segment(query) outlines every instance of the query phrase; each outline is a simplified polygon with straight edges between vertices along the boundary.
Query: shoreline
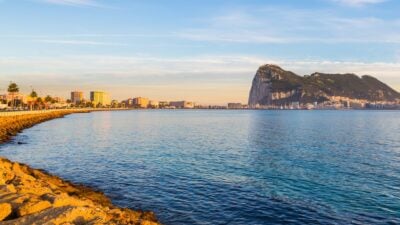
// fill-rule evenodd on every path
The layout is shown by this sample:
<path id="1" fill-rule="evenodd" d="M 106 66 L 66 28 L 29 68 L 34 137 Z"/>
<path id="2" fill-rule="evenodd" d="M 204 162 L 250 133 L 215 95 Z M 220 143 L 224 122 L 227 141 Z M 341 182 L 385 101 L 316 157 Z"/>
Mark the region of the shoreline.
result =
<path id="1" fill-rule="evenodd" d="M 135 210 L 114 206 L 111 201 L 105 194 L 90 187 L 69 182 L 42 170 L 32 168 L 22 163 L 14 162 L 0 156 L 0 224 L 62 224 L 66 223 L 79 224 L 130 224 L 153 225 L 159 224 L 153 212 L 144 212 L 140 210 Z M 6 116 L 0 117 L 0 144 L 5 143 L 20 132 L 37 124 L 50 120 L 63 117 L 73 113 L 90 113 L 91 110 L 84 109 L 82 110 L 65 110 L 42 113 L 33 113 L 24 115 Z"/>
<path id="2" fill-rule="evenodd" d="M 41 114 L 45 114 L 54 112 L 70 111 L 64 115 L 75 113 L 84 113 L 99 112 L 122 111 L 400 111 L 400 108 L 396 109 L 388 109 L 390 108 L 382 109 L 375 109 L 371 108 L 359 109 L 348 108 L 328 109 L 274 109 L 254 108 L 232 109 L 227 109 L 229 108 L 223 109 L 216 108 L 208 109 L 203 108 L 185 109 L 162 109 L 140 108 L 107 108 L 103 109 L 89 108 L 82 108 L 80 109 L 74 108 L 70 109 L 59 109 L 31 111 L 0 111 L 0 119 L 6 117 L 13 117 L 22 115 Z M 0 135 L 0 144 L 3 142 Z M 1 129 L 0 134 L 1 136 Z"/>

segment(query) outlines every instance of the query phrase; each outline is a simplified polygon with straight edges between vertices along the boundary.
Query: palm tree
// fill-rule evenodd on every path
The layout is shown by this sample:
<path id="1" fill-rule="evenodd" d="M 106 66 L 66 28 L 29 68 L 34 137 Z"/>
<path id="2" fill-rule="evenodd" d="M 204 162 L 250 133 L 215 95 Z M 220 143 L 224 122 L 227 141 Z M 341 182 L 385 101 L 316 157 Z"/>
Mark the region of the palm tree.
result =
<path id="1" fill-rule="evenodd" d="M 31 101 L 29 101 L 30 109 L 31 111 L 32 109 L 32 108 L 35 103 L 37 97 L 38 97 L 37 93 L 33 88 L 31 94 L 30 92 Z"/>
<path id="2" fill-rule="evenodd" d="M 52 103 L 53 102 L 53 98 L 49 95 L 47 95 L 44 100 L 45 104 L 45 108 L 48 109 L 49 102 L 50 103 Z"/>
<path id="3" fill-rule="evenodd" d="M 36 100 L 36 103 L 39 109 L 42 109 L 43 101 L 44 100 L 40 97 L 39 96 Z"/>
<path id="4" fill-rule="evenodd" d="M 33 91 L 31 92 L 30 97 L 34 98 L 38 97 L 37 92 L 35 90 L 31 90 Z"/>
<path id="5" fill-rule="evenodd" d="M 10 82 L 9 86 L 8 87 L 8 92 L 12 93 L 16 93 L 19 92 L 19 88 L 17 84 L 13 82 Z"/>
<path id="6" fill-rule="evenodd" d="M 13 82 L 10 82 L 9 86 L 8 87 L 8 91 L 11 95 L 12 97 L 12 101 L 11 105 L 13 109 L 14 108 L 15 102 L 15 94 L 19 92 L 19 88 L 17 84 Z"/>
<path id="7" fill-rule="evenodd" d="M 53 98 L 49 95 L 47 95 L 44 100 L 46 101 L 44 102 L 52 102 L 53 100 Z"/>

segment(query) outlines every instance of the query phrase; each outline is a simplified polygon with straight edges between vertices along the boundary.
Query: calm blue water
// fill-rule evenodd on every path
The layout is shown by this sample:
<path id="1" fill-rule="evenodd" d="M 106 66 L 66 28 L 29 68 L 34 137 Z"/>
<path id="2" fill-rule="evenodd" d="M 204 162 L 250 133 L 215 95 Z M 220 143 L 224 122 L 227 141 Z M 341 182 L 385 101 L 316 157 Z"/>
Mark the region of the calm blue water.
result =
<path id="1" fill-rule="evenodd" d="M 0 146 L 0 155 L 43 169 L 77 183 L 81 183 L 102 189 L 118 206 L 154 210 L 163 224 L 400 224 L 400 111 L 242 111 L 180 110 L 144 111 L 104 112 L 70 115 L 65 118 L 49 121 L 26 130 L 10 143 Z M 17 141 L 27 143 L 18 146 Z"/>

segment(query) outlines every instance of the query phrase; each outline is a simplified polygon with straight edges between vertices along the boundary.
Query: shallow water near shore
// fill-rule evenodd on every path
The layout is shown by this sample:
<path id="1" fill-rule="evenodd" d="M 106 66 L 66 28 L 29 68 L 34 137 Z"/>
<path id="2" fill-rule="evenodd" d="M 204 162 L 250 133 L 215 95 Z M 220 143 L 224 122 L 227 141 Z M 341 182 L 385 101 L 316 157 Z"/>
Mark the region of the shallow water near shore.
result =
<path id="1" fill-rule="evenodd" d="M 154 211 L 163 224 L 385 224 L 400 224 L 400 111 L 304 111 L 152 110 L 100 112 L 69 115 L 65 118 L 52 120 L 26 130 L 9 143 L 0 145 L 0 155 L 42 169 L 71 181 L 95 187 L 105 192 L 118 206 Z"/>

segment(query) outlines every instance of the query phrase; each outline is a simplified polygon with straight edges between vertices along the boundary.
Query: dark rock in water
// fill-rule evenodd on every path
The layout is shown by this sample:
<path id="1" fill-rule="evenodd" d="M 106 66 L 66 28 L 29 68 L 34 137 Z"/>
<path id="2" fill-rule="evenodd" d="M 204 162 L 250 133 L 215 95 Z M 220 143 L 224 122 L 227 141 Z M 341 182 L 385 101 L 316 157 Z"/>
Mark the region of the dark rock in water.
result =
<path id="1" fill-rule="evenodd" d="M 369 101 L 395 101 L 400 99 L 400 94 L 396 91 L 372 76 L 365 75 L 361 77 L 354 74 L 333 74 L 315 73 L 305 76 L 300 76 L 292 72 L 284 70 L 276 65 L 267 64 L 260 67 L 257 72 L 253 80 L 248 102 L 249 106 L 253 108 L 257 105 L 265 106 L 272 105 L 278 106 L 288 104 L 294 102 L 298 102 L 302 104 L 327 101 L 333 96 L 347 97 L 353 99 L 361 99 Z"/>
<path id="2" fill-rule="evenodd" d="M 17 143 L 18 145 L 27 144 L 25 142 L 18 141 Z"/>

